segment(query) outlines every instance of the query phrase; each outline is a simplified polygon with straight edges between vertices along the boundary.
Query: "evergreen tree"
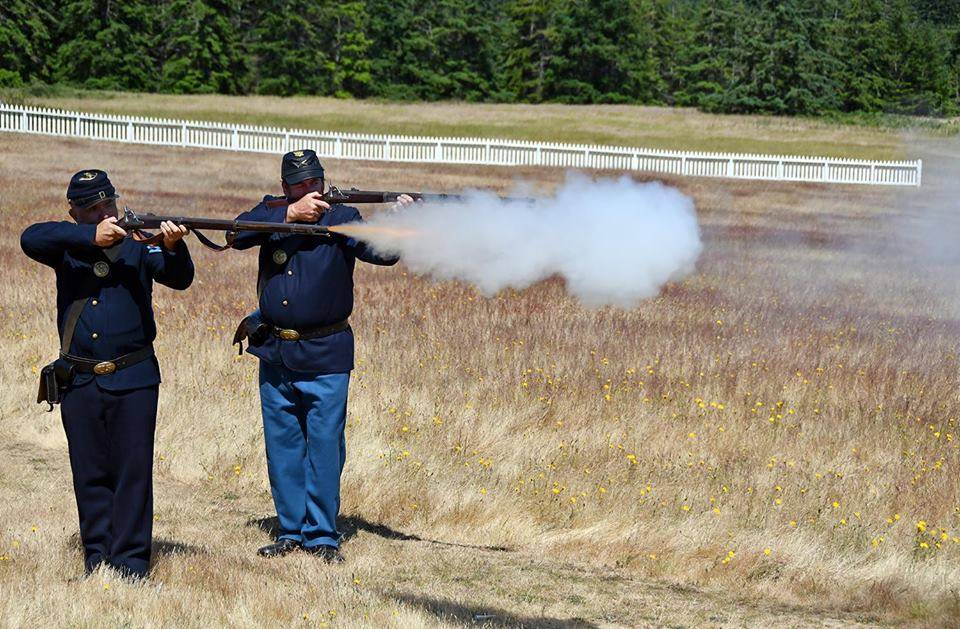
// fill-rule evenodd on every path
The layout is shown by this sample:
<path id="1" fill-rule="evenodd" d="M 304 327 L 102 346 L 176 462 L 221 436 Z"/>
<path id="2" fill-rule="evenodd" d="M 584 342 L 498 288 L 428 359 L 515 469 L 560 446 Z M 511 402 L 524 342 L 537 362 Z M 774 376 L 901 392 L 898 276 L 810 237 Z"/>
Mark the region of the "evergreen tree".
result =
<path id="1" fill-rule="evenodd" d="M 938 32 L 934 26 L 921 22 L 915 10 L 904 0 L 890 0 L 887 8 L 892 38 L 896 45 L 891 67 L 891 77 L 895 83 L 895 93 L 888 106 L 888 110 L 900 113 L 923 115 L 938 115 L 952 111 L 953 102 L 950 96 L 948 62 L 949 44 L 942 32 Z"/>
<path id="2" fill-rule="evenodd" d="M 327 81 L 326 93 L 342 97 L 349 96 L 368 96 L 371 79 L 371 65 L 367 55 L 371 42 L 366 33 L 368 26 L 368 17 L 364 2 L 356 0 L 328 3 L 321 19 L 325 33 L 323 49 L 325 56 L 323 67 Z"/>
<path id="3" fill-rule="evenodd" d="M 957 28 L 952 35 L 951 39 L 950 52 L 948 57 L 949 67 L 949 94 L 953 101 L 951 106 L 953 111 L 960 111 L 960 28 Z"/>
<path id="4" fill-rule="evenodd" d="M 370 46 L 372 89 L 373 94 L 387 98 L 408 99 L 419 98 L 423 84 L 428 82 L 421 76 L 423 60 L 432 56 L 430 43 L 419 24 L 423 21 L 415 13 L 416 3 L 412 0 L 367 0 L 366 4 L 369 17 L 368 34 L 371 41 Z"/>
<path id="5" fill-rule="evenodd" d="M 837 86 L 833 80 L 838 62 L 829 53 L 824 43 L 823 23 L 815 12 L 819 3 L 800 0 L 763 0 L 756 11 L 743 17 L 744 27 L 737 42 L 733 78 L 729 89 L 706 102 L 707 109 L 738 113 L 757 112 L 780 114 L 816 114 L 837 109 Z"/>
<path id="6" fill-rule="evenodd" d="M 507 93 L 513 98 L 529 102 L 540 102 L 544 99 L 547 70 L 554 58 L 557 36 L 554 24 L 554 15 L 561 0 L 515 0 L 507 6 L 507 20 L 505 30 L 505 49 L 502 74 L 502 84 Z"/>
<path id="7" fill-rule="evenodd" d="M 267 0 L 260 8 L 250 47 L 256 61 L 257 92 L 265 94 L 290 95 L 296 94 L 345 95 L 353 94 L 363 96 L 370 82 L 369 63 L 366 58 L 369 42 L 363 31 L 367 22 L 365 6 L 362 2 L 339 2 L 332 0 L 308 3 L 300 3 L 289 0 Z"/>
<path id="8" fill-rule="evenodd" d="M 171 0 L 164 6 L 159 46 L 161 53 L 161 73 L 159 86 L 162 91 L 178 93 L 221 93 L 234 94 L 242 92 L 247 78 L 246 60 L 238 43 L 238 2 L 234 0 Z"/>
<path id="9" fill-rule="evenodd" d="M 49 79 L 49 68 L 46 61 L 47 56 L 52 52 L 51 26 L 54 20 L 53 15 L 48 11 L 37 7 L 34 3 L 21 0 L 9 0 L 0 7 L 0 86 L 19 86 L 34 81 Z"/>
<path id="10" fill-rule="evenodd" d="M 843 10 L 837 23 L 832 26 L 833 40 L 836 44 L 837 57 L 841 60 L 842 70 L 838 74 L 841 109 L 848 111 L 883 111 L 895 91 L 895 83 L 889 71 L 896 46 L 887 16 L 885 0 L 850 0 Z"/>
<path id="11" fill-rule="evenodd" d="M 679 96 L 685 81 L 684 72 L 687 61 L 684 52 L 693 47 L 696 41 L 695 19 L 696 15 L 692 5 L 664 0 L 655 0 L 652 19 L 654 23 L 654 43 L 653 56 L 657 63 L 656 73 L 658 84 L 658 93 L 656 100 L 671 105 L 681 104 Z"/>
<path id="12" fill-rule="evenodd" d="M 67 0 L 58 16 L 60 45 L 53 66 L 53 74 L 56 79 L 88 88 L 146 91 L 157 90 L 158 74 L 153 54 L 155 49 L 155 5 L 139 0 L 116 2 L 109 0 Z"/>
<path id="13" fill-rule="evenodd" d="M 375 93 L 381 96 L 397 98 L 417 98 L 430 100 L 448 98 L 479 100 L 495 91 L 496 63 L 501 24 L 499 17 L 501 0 L 427 0 L 421 3 L 410 0 L 367 0 L 370 28 L 372 67 Z"/>
<path id="14" fill-rule="evenodd" d="M 570 0 L 561 4 L 555 15 L 555 45 L 557 53 L 552 59 L 545 77 L 545 94 L 552 100 L 571 103 L 652 102 L 658 91 L 657 61 L 653 55 L 653 32 L 650 24 L 646 19 L 651 8 L 650 0 Z"/>
<path id="15" fill-rule="evenodd" d="M 743 4 L 736 0 L 718 0 L 714 2 L 700 4 L 693 19 L 693 29 L 685 47 L 678 51 L 678 66 L 675 98 L 677 104 L 717 109 L 716 101 L 720 99 L 733 81 L 735 50 L 738 28 L 742 28 L 746 16 Z"/>

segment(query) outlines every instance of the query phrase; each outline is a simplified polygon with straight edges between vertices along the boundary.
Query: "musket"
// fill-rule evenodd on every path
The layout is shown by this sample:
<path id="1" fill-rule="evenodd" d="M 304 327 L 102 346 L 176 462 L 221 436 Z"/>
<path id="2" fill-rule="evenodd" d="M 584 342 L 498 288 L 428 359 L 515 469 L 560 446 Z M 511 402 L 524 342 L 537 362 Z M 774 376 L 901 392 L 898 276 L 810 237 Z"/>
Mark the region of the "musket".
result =
<path id="1" fill-rule="evenodd" d="M 205 246 L 216 251 L 223 251 L 230 248 L 238 232 L 248 231 L 328 237 L 333 234 L 326 226 L 298 223 L 283 223 L 202 218 L 168 215 L 158 215 L 151 213 L 138 214 L 125 205 L 119 213 L 117 225 L 126 231 L 131 232 L 134 239 L 145 244 L 156 244 L 162 240 L 162 235 L 145 235 L 142 230 L 158 228 L 163 222 L 168 221 L 188 227 Z M 432 200 L 446 200 L 454 198 L 454 195 L 371 191 L 361 191 L 354 188 L 345 193 L 340 191 L 337 187 L 331 186 L 321 199 L 331 205 L 349 203 L 394 203 L 402 194 L 409 194 L 417 199 Z M 225 231 L 226 245 L 216 244 L 199 230 Z M 286 199 L 279 199 L 268 204 L 280 205 L 288 203 Z"/>
<path id="2" fill-rule="evenodd" d="M 142 230 L 158 228 L 162 223 L 168 221 L 185 226 L 193 231 L 202 244 L 216 251 L 222 251 L 230 248 L 238 232 L 247 231 L 329 237 L 333 235 L 328 227 L 314 224 L 288 223 L 201 218 L 167 215 L 158 215 L 150 213 L 138 214 L 128 207 L 123 207 L 116 224 L 123 229 L 131 233 L 134 239 L 145 244 L 156 244 L 162 240 L 162 234 L 150 235 L 144 234 Z M 198 230 L 225 231 L 226 245 L 217 245 Z"/>
<path id="3" fill-rule="evenodd" d="M 354 188 L 344 191 L 332 185 L 327 191 L 321 195 L 321 199 L 329 204 L 356 204 L 379 203 L 394 203 L 401 195 L 407 195 L 415 201 L 460 201 L 464 199 L 463 195 L 436 193 L 369 191 L 362 191 Z"/>
<path id="4" fill-rule="evenodd" d="M 452 201 L 457 202 L 466 200 L 468 196 L 459 194 L 408 192 L 364 191 L 354 188 L 343 190 L 331 185 L 327 191 L 320 196 L 321 200 L 331 205 L 338 204 L 348 204 L 395 203 L 401 195 L 407 195 L 415 201 L 436 202 Z M 497 197 L 504 202 L 532 203 L 535 199 L 519 197 Z M 287 200 L 279 200 L 274 203 L 286 204 Z"/>
<path id="5" fill-rule="evenodd" d="M 222 251 L 230 248 L 238 232 L 249 231 L 331 237 L 336 233 L 325 226 L 312 224 L 230 220 L 136 213 L 128 207 L 123 207 L 116 225 L 133 234 L 135 239 L 146 244 L 154 244 L 160 242 L 162 235 L 146 235 L 141 230 L 158 228 L 162 222 L 167 221 L 188 227 L 204 245 L 216 251 Z M 364 191 L 354 188 L 344 191 L 331 185 L 319 198 L 329 204 L 362 204 L 395 203 L 401 195 L 406 195 L 417 201 L 439 202 L 446 201 L 461 201 L 465 199 L 464 195 L 436 193 L 374 191 Z M 226 245 L 217 245 L 198 230 L 225 231 Z M 289 204 L 285 198 L 266 202 L 269 207 Z M 534 200 L 523 198 L 500 198 L 505 201 L 530 202 Z"/>

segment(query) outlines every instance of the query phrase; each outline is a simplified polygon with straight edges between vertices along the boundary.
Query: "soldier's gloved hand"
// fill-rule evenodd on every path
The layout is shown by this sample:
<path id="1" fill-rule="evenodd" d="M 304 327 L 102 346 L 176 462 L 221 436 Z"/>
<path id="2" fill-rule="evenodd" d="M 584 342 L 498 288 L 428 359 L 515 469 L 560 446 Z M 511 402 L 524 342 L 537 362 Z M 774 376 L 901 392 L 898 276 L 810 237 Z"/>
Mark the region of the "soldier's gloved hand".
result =
<path id="1" fill-rule="evenodd" d="M 287 206 L 286 218 L 286 222 L 291 223 L 300 222 L 313 223 L 318 221 L 323 213 L 330 209 L 330 205 L 322 200 L 319 192 L 314 191 L 308 193 L 294 203 Z"/>
<path id="2" fill-rule="evenodd" d="M 414 199 L 410 196 L 406 194 L 401 194 L 391 206 L 388 211 L 395 212 L 402 208 L 414 203 Z"/>
<path id="3" fill-rule="evenodd" d="M 125 230 L 115 224 L 118 220 L 117 217 L 108 217 L 97 224 L 96 232 L 94 242 L 98 247 L 106 248 L 111 246 L 123 239 L 126 235 Z"/>
<path id="4" fill-rule="evenodd" d="M 161 231 L 163 235 L 163 243 L 165 248 L 171 251 L 175 248 L 177 244 L 189 231 L 186 226 L 176 224 L 171 221 L 163 221 L 160 226 Z"/>

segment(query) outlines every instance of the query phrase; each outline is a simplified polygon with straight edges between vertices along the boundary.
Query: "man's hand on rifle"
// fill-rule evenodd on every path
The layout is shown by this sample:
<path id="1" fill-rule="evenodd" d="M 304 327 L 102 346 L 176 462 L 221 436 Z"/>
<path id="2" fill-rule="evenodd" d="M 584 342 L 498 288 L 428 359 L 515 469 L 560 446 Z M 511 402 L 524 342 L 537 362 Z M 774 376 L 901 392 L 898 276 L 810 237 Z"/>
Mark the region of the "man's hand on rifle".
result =
<path id="1" fill-rule="evenodd" d="M 98 247 L 106 248 L 111 246 L 123 239 L 126 235 L 126 231 L 116 225 L 117 217 L 112 216 L 100 221 L 97 225 L 94 242 Z"/>
<path id="2" fill-rule="evenodd" d="M 321 199 L 321 193 L 314 191 L 308 193 L 298 200 L 287 207 L 286 218 L 286 223 L 314 223 L 318 221 L 323 213 L 330 209 L 330 205 Z"/>
<path id="3" fill-rule="evenodd" d="M 414 199 L 410 196 L 406 194 L 400 194 L 394 203 L 389 209 L 390 212 L 396 212 L 402 208 L 414 203 Z"/>
<path id="4" fill-rule="evenodd" d="M 163 244 L 166 249 L 170 251 L 174 250 L 177 244 L 189 231 L 187 227 L 183 225 L 178 225 L 170 221 L 165 221 L 161 223 L 160 228 L 163 235 Z"/>

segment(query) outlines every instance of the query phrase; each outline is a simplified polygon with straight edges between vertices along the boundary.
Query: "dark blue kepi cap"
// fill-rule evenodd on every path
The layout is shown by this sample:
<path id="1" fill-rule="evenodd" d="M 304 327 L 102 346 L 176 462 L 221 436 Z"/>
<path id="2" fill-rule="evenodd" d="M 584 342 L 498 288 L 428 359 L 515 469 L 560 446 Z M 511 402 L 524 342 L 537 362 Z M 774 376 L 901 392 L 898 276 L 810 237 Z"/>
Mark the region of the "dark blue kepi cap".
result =
<path id="1" fill-rule="evenodd" d="M 66 195 L 68 200 L 73 201 L 76 206 L 83 209 L 105 199 L 114 199 L 119 198 L 105 171 L 92 169 L 78 172 L 71 178 Z"/>
<path id="2" fill-rule="evenodd" d="M 282 180 L 289 184 L 294 184 L 312 178 L 324 178 L 324 171 L 314 150 L 304 149 L 286 153 L 282 158 L 281 173 Z"/>

